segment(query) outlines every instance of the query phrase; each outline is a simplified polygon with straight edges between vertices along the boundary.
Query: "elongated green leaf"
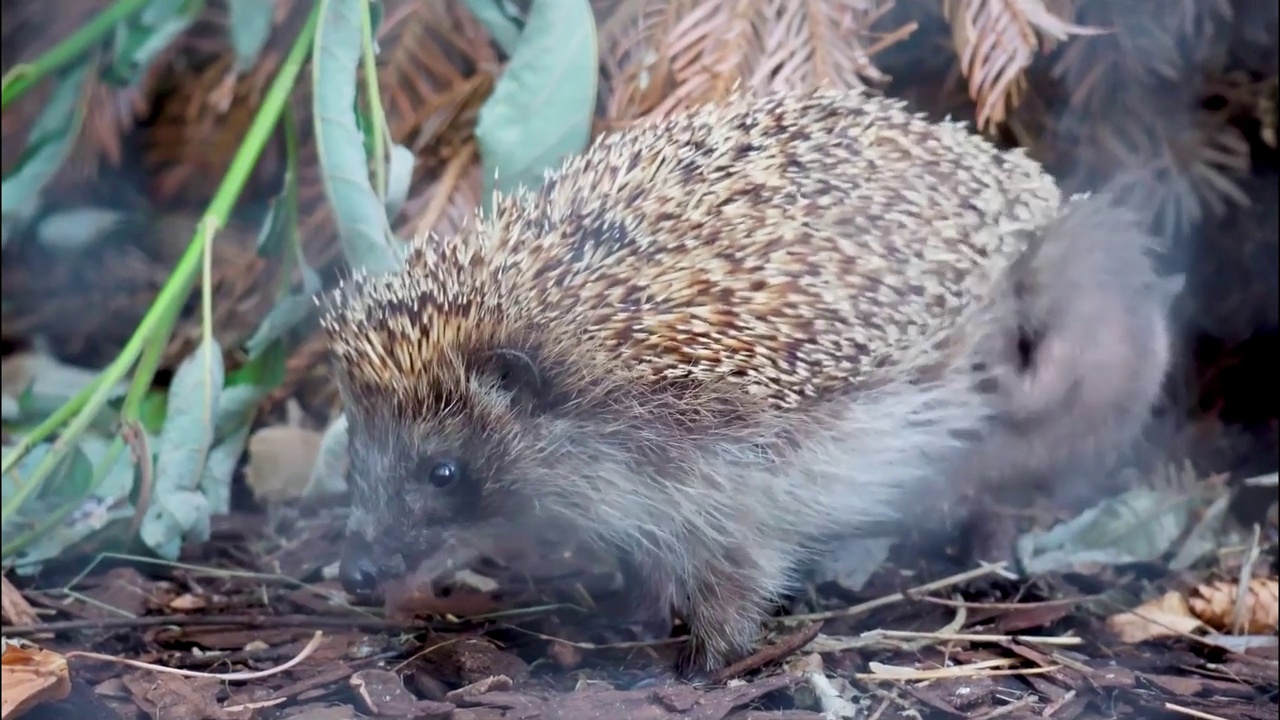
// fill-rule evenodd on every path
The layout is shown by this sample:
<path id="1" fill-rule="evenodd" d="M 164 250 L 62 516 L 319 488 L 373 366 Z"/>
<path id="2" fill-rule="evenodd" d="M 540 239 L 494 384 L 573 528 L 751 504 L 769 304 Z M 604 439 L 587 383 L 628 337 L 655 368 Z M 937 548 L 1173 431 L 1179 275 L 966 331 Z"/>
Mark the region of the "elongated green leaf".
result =
<path id="1" fill-rule="evenodd" d="M 306 263 L 299 239 L 298 227 L 297 164 L 297 137 L 291 112 L 287 112 L 281 126 L 285 129 L 287 165 L 281 193 L 273 199 L 269 213 L 259 237 L 259 256 L 271 258 L 283 258 L 281 277 L 282 286 L 279 299 L 245 343 L 245 348 L 251 360 L 255 360 L 275 342 L 309 316 L 315 309 L 314 297 L 321 289 L 321 279 Z M 298 293 L 288 293 L 291 271 L 296 264 L 303 277 L 303 286 Z"/>
<path id="2" fill-rule="evenodd" d="M 393 218 L 397 216 L 406 202 L 410 188 L 416 157 L 407 147 L 397 144 L 390 144 L 387 172 L 387 186 L 384 193 L 387 216 Z"/>
<path id="3" fill-rule="evenodd" d="M 76 251 L 101 239 L 129 217 L 122 211 L 109 208 L 87 206 L 60 211 L 44 217 L 34 226 L 37 241 L 46 247 L 60 251 Z"/>
<path id="4" fill-rule="evenodd" d="M 168 413 L 158 441 L 153 497 L 141 525 L 140 536 L 144 543 L 163 558 L 176 558 L 184 540 L 202 541 L 208 538 L 212 508 L 209 501 L 199 489 L 209 452 L 215 441 L 215 431 L 225 376 L 221 349 L 215 339 L 207 338 L 177 369 L 170 387 Z"/>
<path id="5" fill-rule="evenodd" d="M 228 0 L 229 23 L 228 29 L 236 60 L 236 72 L 242 72 L 256 64 L 264 47 L 270 36 L 273 25 L 273 18 L 278 0 Z"/>
<path id="6" fill-rule="evenodd" d="M 596 104 L 598 56 L 595 21 L 589 0 L 534 0 L 527 22 L 507 66 L 478 115 L 476 137 L 485 172 L 485 198 L 491 198 L 494 186 L 507 193 L 522 185 L 532 190 L 541 186 L 545 172 L 558 166 L 564 159 L 587 148 Z M 472 8 L 482 0 L 471 0 Z"/>
<path id="7" fill-rule="evenodd" d="M 59 77 L 57 86 L 33 126 L 22 158 L 0 187 L 0 216 L 2 223 L 0 234 L 0 247 L 6 244 L 10 237 L 28 223 L 38 209 L 40 195 L 46 185 L 58 171 L 79 133 L 84 115 L 84 105 L 81 101 L 89 69 L 97 58 L 92 56 L 66 69 Z"/>
<path id="8" fill-rule="evenodd" d="M 322 3 L 320 28 L 316 35 L 313 53 L 313 110 L 317 148 L 325 192 L 335 218 L 343 251 L 350 266 L 375 273 L 390 271 L 400 266 L 401 256 L 394 240 L 386 212 L 370 180 L 364 141 L 356 120 L 356 84 L 362 44 L 361 26 L 363 7 L 362 0 L 317 0 Z"/>
<path id="9" fill-rule="evenodd" d="M 508 14 L 506 4 L 500 0 L 465 0 L 465 4 L 472 13 L 485 27 L 505 55 L 510 56 L 514 53 L 521 36 L 521 25 Z"/>
<path id="10" fill-rule="evenodd" d="M 131 86 L 142 76 L 153 60 L 192 24 L 204 9 L 206 0 L 152 0 L 139 14 L 117 26 L 116 36 L 113 44 L 114 56 L 109 75 L 116 81 Z"/>
<path id="11" fill-rule="evenodd" d="M 301 270 L 303 277 L 303 285 L 299 292 L 291 294 L 279 300 L 265 316 L 253 334 L 245 343 L 245 349 L 251 358 L 256 358 L 273 342 L 279 339 L 311 315 L 315 308 L 314 296 L 322 289 L 322 283 L 318 275 L 308 267 L 303 266 Z"/>
<path id="12" fill-rule="evenodd" d="M 234 472 L 243 453 L 251 427 L 246 422 L 228 437 L 215 445 L 209 454 L 200 482 L 200 490 L 207 499 L 213 514 L 227 514 L 230 510 L 232 481 Z"/>

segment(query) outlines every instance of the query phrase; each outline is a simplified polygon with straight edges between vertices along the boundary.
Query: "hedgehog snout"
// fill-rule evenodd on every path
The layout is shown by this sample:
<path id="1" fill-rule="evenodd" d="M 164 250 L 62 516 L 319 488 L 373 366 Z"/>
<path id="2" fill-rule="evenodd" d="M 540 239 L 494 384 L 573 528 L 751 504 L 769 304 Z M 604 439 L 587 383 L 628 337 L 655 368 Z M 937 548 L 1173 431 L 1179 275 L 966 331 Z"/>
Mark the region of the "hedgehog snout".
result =
<path id="1" fill-rule="evenodd" d="M 402 555 L 376 546 L 358 533 L 351 533 L 344 544 L 339 564 L 338 576 L 342 586 L 349 595 L 362 598 L 376 595 L 383 582 L 403 574 L 405 570 L 405 563 Z"/>

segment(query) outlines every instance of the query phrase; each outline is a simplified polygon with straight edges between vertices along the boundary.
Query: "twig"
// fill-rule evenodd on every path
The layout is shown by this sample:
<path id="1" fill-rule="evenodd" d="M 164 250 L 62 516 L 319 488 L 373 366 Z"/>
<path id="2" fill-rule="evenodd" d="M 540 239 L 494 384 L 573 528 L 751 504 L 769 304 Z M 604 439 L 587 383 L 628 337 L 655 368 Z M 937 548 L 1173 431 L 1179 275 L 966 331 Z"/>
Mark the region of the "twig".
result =
<path id="1" fill-rule="evenodd" d="M 1034 701 L 1034 696 L 1029 694 L 1016 701 L 996 708 L 990 711 L 972 717 L 971 720 L 991 720 L 1024 709 Z"/>
<path id="2" fill-rule="evenodd" d="M 1253 569 L 1260 555 L 1260 526 L 1255 522 L 1248 552 L 1241 566 L 1238 579 L 1237 589 L 1233 612 L 1232 631 L 1234 635 L 1241 635 L 1245 621 L 1245 612 L 1246 602 L 1250 593 L 1250 583 L 1253 573 Z"/>
<path id="3" fill-rule="evenodd" d="M 1221 716 L 1211 714 L 1174 704 L 1175 703 L 1165 702 L 1164 707 L 1171 711 L 1204 720 L 1227 720 Z"/>
<path id="4" fill-rule="evenodd" d="M 109 630 L 132 629 L 170 625 L 179 627 L 216 626 L 236 626 L 246 628 L 274 627 L 279 628 L 334 627 L 375 631 L 386 630 L 408 630 L 422 628 L 417 624 L 389 620 L 342 616 L 280 615 L 181 615 L 177 616 L 150 616 L 131 618 L 107 618 L 92 620 L 75 620 L 50 622 L 35 626 L 4 626 L 1 630 L 5 636 L 24 637 L 89 630 Z"/>
<path id="5" fill-rule="evenodd" d="M 985 564 L 981 567 L 960 573 L 904 591 L 842 609 L 836 610 L 795 615 L 771 619 L 772 624 L 789 625 L 804 622 L 850 617 L 865 613 L 875 609 L 914 598 L 914 596 L 926 594 L 988 575 L 996 573 L 1004 569 L 1007 563 L 1002 562 L 993 564 Z"/>
<path id="6" fill-rule="evenodd" d="M 870 630 L 860 636 L 871 639 L 881 638 L 902 639 L 932 639 L 937 640 L 998 643 L 1016 641 L 1042 645 L 1063 646 L 1075 646 L 1085 642 L 1082 638 L 1070 636 L 1047 636 L 945 633 L 884 630 Z"/>
<path id="7" fill-rule="evenodd" d="M 775 661 L 789 656 L 805 646 L 817 636 L 822 626 L 822 622 L 815 622 L 762 648 L 748 657 L 731 664 L 712 674 L 710 680 L 714 683 L 721 683 L 740 676 Z"/>
<path id="8" fill-rule="evenodd" d="M 668 638 L 643 641 L 626 641 L 611 643 L 597 643 L 573 641 L 513 625 L 503 624 L 503 628 L 549 641 L 557 642 L 574 648 L 588 650 L 619 649 L 625 649 L 642 648 L 681 643 L 686 641 L 685 637 Z"/>
<path id="9" fill-rule="evenodd" d="M 462 174 L 469 166 L 474 156 L 476 147 L 474 142 L 469 142 L 461 148 L 445 167 L 436 186 L 435 193 L 427 207 L 420 215 L 414 231 L 415 236 L 422 236 L 430 234 L 447 207 Z"/>
<path id="10" fill-rule="evenodd" d="M 82 651 L 72 651 L 65 654 L 67 658 L 78 657 L 116 663 L 138 668 L 185 677 L 214 678 L 227 682 L 256 680 L 286 672 L 300 663 L 312 654 L 318 648 L 323 636 L 322 632 L 316 631 L 312 638 L 297 656 L 279 666 L 265 670 L 224 673 L 212 673 L 174 668 L 102 654 Z"/>
<path id="11" fill-rule="evenodd" d="M 976 670 L 963 673 L 958 673 L 953 671 L 961 668 L 946 668 L 934 670 L 923 670 L 910 674 L 855 673 L 852 677 L 862 680 L 897 681 L 917 681 L 966 677 L 970 678 L 1043 674 L 1049 673 L 1061 668 L 1061 666 L 1049 666 L 1030 668 Z"/>
<path id="12" fill-rule="evenodd" d="M 924 597 L 916 598 L 918 601 L 950 607 L 989 610 L 1023 610 L 1063 606 L 1064 605 L 1075 605 L 1096 599 L 1097 595 L 1078 598 L 1069 598 L 1054 600 L 1021 603 L 1015 602 L 974 602 L 932 597 Z"/>
<path id="13" fill-rule="evenodd" d="M 120 430 L 121 437 L 130 450 L 138 470 L 139 479 L 138 486 L 139 490 L 135 513 L 125 536 L 131 538 L 136 537 L 150 504 L 153 487 L 154 470 L 151 453 L 148 444 L 145 431 L 139 421 L 132 419 L 127 419 L 122 422 Z"/>
<path id="14" fill-rule="evenodd" d="M 1072 689 L 1060 698 L 1049 704 L 1044 710 L 1041 716 L 1046 718 L 1050 718 L 1068 703 L 1074 699 L 1079 691 Z"/>

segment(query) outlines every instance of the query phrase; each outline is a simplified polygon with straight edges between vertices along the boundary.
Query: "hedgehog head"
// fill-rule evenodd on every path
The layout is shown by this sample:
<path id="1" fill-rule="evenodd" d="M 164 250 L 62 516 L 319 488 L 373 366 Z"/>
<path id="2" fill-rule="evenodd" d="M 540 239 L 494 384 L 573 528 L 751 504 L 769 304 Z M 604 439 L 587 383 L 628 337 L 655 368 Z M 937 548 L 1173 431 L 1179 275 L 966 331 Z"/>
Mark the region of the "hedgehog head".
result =
<path id="1" fill-rule="evenodd" d="M 455 531 L 491 521 L 538 523 L 583 514 L 583 483 L 607 484 L 634 467 L 645 446 L 670 450 L 653 439 L 655 413 L 662 413 L 663 398 L 643 403 L 624 373 L 597 371 L 589 336 L 536 305 L 512 300 L 500 273 L 485 270 L 484 242 L 455 242 L 429 258 L 411 256 L 407 270 L 389 275 L 355 275 L 323 299 L 322 323 L 327 334 L 348 424 L 349 482 L 352 494 L 348 547 L 362 547 L 361 556 L 395 560 L 380 576 L 394 575 L 440 545 Z"/>

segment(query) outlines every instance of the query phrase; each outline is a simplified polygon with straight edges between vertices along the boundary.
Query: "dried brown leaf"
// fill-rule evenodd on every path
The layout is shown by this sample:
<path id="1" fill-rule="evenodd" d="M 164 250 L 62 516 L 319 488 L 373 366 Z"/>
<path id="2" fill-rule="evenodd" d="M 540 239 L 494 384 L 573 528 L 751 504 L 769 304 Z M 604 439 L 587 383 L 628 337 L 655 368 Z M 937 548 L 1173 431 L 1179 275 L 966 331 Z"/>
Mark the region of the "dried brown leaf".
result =
<path id="1" fill-rule="evenodd" d="M 1125 642 L 1136 643 L 1156 638 L 1181 635 L 1191 633 L 1202 627 L 1202 622 L 1192 614 L 1185 597 L 1180 592 L 1172 591 L 1160 597 L 1146 602 L 1131 611 L 1116 614 L 1107 619 L 1107 626 Z"/>
<path id="2" fill-rule="evenodd" d="M 1218 581 L 1196 587 L 1187 602 L 1190 610 L 1207 625 L 1220 632 L 1253 635 L 1273 634 L 1277 632 L 1280 603 L 1280 582 L 1275 578 L 1253 578 L 1244 590 L 1240 619 L 1240 627 L 1236 628 L 1236 608 L 1241 589 L 1237 582 Z"/>
<path id="3" fill-rule="evenodd" d="M 65 698 L 70 693 L 70 680 L 66 658 L 58 653 L 36 647 L 20 646 L 6 641 L 0 659 L 0 682 L 4 688 L 0 695 L 0 719 L 17 718 L 33 707 L 41 703 Z"/>
<path id="4" fill-rule="evenodd" d="M 259 428 L 250 437 L 247 444 L 248 462 L 245 471 L 245 480 L 258 502 L 271 503 L 300 499 L 306 494 L 313 468 L 320 451 L 321 434 L 311 429 L 284 425 Z"/>
<path id="5" fill-rule="evenodd" d="M 40 620 L 37 614 L 19 590 L 11 584 L 7 577 L 0 575 L 0 610 L 2 610 L 2 616 L 6 623 L 15 626 L 27 626 L 39 624 Z"/>

